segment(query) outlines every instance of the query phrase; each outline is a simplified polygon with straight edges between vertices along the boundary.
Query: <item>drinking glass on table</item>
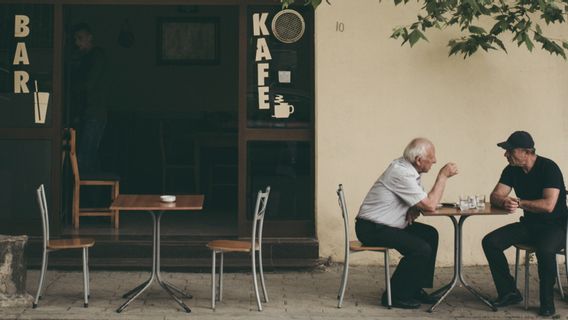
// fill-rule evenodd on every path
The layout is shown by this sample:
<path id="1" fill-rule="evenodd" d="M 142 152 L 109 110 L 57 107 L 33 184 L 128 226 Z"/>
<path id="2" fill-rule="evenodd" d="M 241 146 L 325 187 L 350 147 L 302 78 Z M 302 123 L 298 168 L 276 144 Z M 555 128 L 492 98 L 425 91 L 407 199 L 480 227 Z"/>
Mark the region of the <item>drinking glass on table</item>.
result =
<path id="1" fill-rule="evenodd" d="M 469 196 L 465 195 L 460 195 L 459 198 L 459 207 L 461 211 L 469 209 Z"/>
<path id="2" fill-rule="evenodd" d="M 485 203 L 486 199 L 485 195 L 477 195 L 475 196 L 476 200 L 476 208 L 479 209 L 484 209 L 485 207 Z"/>

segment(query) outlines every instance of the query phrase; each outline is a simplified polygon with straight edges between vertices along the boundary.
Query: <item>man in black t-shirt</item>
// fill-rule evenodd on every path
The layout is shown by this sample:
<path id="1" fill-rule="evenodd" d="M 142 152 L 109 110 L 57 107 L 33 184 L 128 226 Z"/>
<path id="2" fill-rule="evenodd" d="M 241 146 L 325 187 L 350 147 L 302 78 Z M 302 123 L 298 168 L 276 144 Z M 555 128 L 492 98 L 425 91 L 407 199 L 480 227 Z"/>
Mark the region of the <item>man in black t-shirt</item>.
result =
<path id="1" fill-rule="evenodd" d="M 496 144 L 506 150 L 505 156 L 510 164 L 503 170 L 498 183 L 492 192 L 490 198 L 492 205 L 506 209 L 512 213 L 519 208 L 525 211 L 519 222 L 504 226 L 488 234 L 483 240 L 483 248 L 488 261 L 498 294 L 498 298 L 493 303 L 497 308 L 521 302 L 523 298 L 516 287 L 503 251 L 515 244 L 521 243 L 533 246 L 536 250 L 540 288 L 540 305 L 539 314 L 543 316 L 550 316 L 555 314 L 553 295 L 553 289 L 556 273 L 556 253 L 565 246 L 566 238 L 566 218 L 567 214 L 566 199 L 566 190 L 561 170 L 554 161 L 535 154 L 534 142 L 530 134 L 524 131 L 516 131 L 504 142 Z M 510 197 L 513 188 L 517 197 Z"/>

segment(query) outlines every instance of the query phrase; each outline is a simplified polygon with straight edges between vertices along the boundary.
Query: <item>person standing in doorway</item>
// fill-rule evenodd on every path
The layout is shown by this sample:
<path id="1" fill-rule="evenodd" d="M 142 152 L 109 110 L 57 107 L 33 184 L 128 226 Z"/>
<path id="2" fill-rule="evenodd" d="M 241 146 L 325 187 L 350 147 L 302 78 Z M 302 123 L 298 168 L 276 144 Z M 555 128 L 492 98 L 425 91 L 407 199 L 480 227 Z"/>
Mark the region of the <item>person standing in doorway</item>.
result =
<path id="1" fill-rule="evenodd" d="M 74 42 L 78 50 L 79 62 L 75 71 L 72 83 L 74 87 L 75 99 L 73 126 L 77 129 L 77 154 L 79 167 L 82 172 L 94 172 L 98 170 L 99 146 L 104 133 L 107 120 L 107 101 L 109 85 L 107 57 L 103 49 L 94 44 L 94 37 L 90 27 L 85 23 L 79 23 L 73 27 Z"/>

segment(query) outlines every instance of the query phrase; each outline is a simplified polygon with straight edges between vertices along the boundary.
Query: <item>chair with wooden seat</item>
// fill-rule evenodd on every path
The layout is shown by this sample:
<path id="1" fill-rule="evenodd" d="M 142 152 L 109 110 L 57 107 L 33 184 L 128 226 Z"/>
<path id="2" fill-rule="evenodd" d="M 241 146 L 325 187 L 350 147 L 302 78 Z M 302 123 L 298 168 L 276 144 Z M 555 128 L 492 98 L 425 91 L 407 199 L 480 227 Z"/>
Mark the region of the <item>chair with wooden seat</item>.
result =
<path id="1" fill-rule="evenodd" d="M 71 128 L 69 129 L 70 143 L 69 141 L 70 147 L 69 155 L 71 163 L 74 181 L 73 194 L 72 214 L 73 218 L 73 224 L 74 228 L 79 228 L 80 222 L 80 217 L 85 216 L 107 216 L 111 217 L 111 221 L 117 230 L 119 227 L 119 210 L 111 210 L 107 207 L 83 208 L 80 205 L 80 198 L 81 186 L 108 186 L 111 190 L 111 201 L 117 198 L 119 194 L 119 187 L 120 179 L 117 175 L 110 173 L 86 173 L 80 174 L 78 164 L 76 144 L 76 133 L 75 129 Z"/>
<path id="2" fill-rule="evenodd" d="M 535 253 L 536 249 L 532 246 L 524 244 L 515 244 L 514 246 L 516 250 L 515 261 L 515 287 L 517 287 L 518 271 L 519 262 L 520 258 L 520 251 L 523 250 L 525 251 L 525 257 L 524 262 L 525 268 L 524 273 L 525 271 L 524 295 L 524 307 L 526 311 L 528 309 L 529 293 L 530 260 L 531 254 Z M 567 230 L 567 241 L 564 248 L 558 251 L 556 254 L 557 266 L 558 264 L 558 256 L 563 254 L 565 263 L 565 271 L 568 280 L 568 256 L 566 248 L 568 248 L 568 228 Z M 564 300 L 565 296 L 562 285 L 560 274 L 558 266 L 556 275 L 558 288 L 560 293 L 561 299 Z"/>
<path id="3" fill-rule="evenodd" d="M 337 191 L 338 201 L 341 209 L 343 220 L 345 238 L 344 239 L 344 247 L 345 251 L 344 262 L 344 267 L 338 295 L 338 308 L 342 307 L 343 300 L 346 288 L 348 276 L 350 255 L 353 253 L 364 252 L 366 251 L 371 252 L 378 252 L 384 254 L 385 275 L 386 290 L 387 294 L 388 308 L 390 309 L 392 304 L 389 263 L 389 247 L 377 247 L 365 246 L 359 241 L 350 241 L 349 228 L 349 216 L 345 199 L 343 185 L 339 184 Z"/>
<path id="4" fill-rule="evenodd" d="M 83 265 L 84 302 L 84 307 L 88 307 L 88 300 L 90 292 L 89 282 L 88 251 L 95 243 L 94 239 L 86 238 L 59 239 L 53 240 L 50 239 L 48 206 L 46 198 L 44 185 L 42 184 L 37 190 L 37 199 L 41 213 L 43 234 L 42 259 L 42 264 L 38 287 L 35 299 L 33 303 L 33 308 L 37 307 L 43 287 L 45 274 L 47 269 L 48 257 L 49 252 L 62 250 L 75 249 L 82 249 Z"/>
<path id="5" fill-rule="evenodd" d="M 246 253 L 251 255 L 252 261 L 252 271 L 253 281 L 258 310 L 262 312 L 262 307 L 260 299 L 259 292 L 256 269 L 257 260 L 256 256 L 258 253 L 258 266 L 262 290 L 265 303 L 269 302 L 265 285 L 262 260 L 262 243 L 263 225 L 270 189 L 268 186 L 264 192 L 258 191 L 253 219 L 252 234 L 250 241 L 232 240 L 215 240 L 208 243 L 206 246 L 212 250 L 212 299 L 211 306 L 214 310 L 216 300 L 222 301 L 223 279 L 223 261 L 224 253 Z M 219 274 L 218 285 L 215 280 L 216 270 L 216 255 L 220 253 Z M 215 294 L 218 286 L 218 296 Z"/>

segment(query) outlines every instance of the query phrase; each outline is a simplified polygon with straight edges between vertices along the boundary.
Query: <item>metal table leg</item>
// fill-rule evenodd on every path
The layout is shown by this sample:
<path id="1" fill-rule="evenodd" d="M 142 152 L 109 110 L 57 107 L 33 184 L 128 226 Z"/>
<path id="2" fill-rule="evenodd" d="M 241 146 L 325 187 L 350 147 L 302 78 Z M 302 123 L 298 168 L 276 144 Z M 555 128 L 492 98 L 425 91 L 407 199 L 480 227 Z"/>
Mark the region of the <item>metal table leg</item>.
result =
<path id="1" fill-rule="evenodd" d="M 149 211 L 153 220 L 153 246 L 152 269 L 150 278 L 122 296 L 126 298 L 131 297 L 116 310 L 117 314 L 121 312 L 144 291 L 151 286 L 155 279 L 165 291 L 187 312 L 191 312 L 191 309 L 186 305 L 177 297 L 174 294 L 169 286 L 173 287 L 186 297 L 192 296 L 184 293 L 180 290 L 172 286 L 166 282 L 162 281 L 160 271 L 160 223 L 162 212 L 160 212 L 156 215 L 153 211 Z"/>
<path id="2" fill-rule="evenodd" d="M 433 293 L 434 294 L 444 292 L 440 299 L 428 309 L 428 312 L 433 312 L 436 307 L 443 301 L 454 288 L 459 281 L 470 292 L 488 306 L 494 311 L 497 311 L 497 308 L 491 304 L 487 298 L 486 298 L 470 286 L 467 283 L 463 277 L 462 268 L 462 229 L 464 222 L 468 216 L 466 215 L 462 215 L 458 223 L 453 215 L 448 217 L 452 220 L 454 228 L 454 273 L 451 282 Z"/>

